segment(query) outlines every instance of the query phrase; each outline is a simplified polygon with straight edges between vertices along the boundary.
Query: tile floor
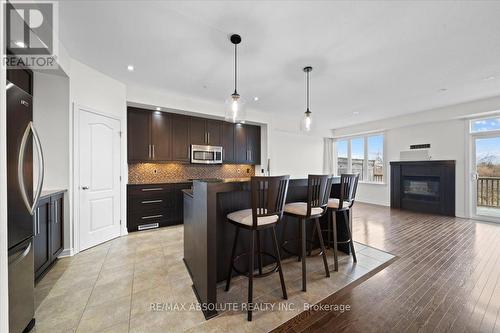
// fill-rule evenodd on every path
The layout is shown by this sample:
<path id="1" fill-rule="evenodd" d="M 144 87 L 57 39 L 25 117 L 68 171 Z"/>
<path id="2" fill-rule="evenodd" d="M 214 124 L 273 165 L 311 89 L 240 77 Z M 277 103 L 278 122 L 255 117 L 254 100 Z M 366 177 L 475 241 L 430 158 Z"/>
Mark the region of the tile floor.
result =
<path id="1" fill-rule="evenodd" d="M 301 292 L 301 263 L 291 258 L 285 261 L 283 266 L 288 295 L 287 302 L 282 299 L 278 273 L 254 281 L 254 302 L 264 305 L 274 304 L 274 308 L 267 311 L 256 311 L 252 322 L 246 322 L 246 311 L 227 311 L 207 322 L 200 311 L 188 309 L 197 303 L 191 287 L 192 283 L 182 260 L 183 250 L 183 226 L 176 226 L 156 230 L 133 233 L 82 252 L 76 256 L 60 259 L 45 277 L 36 285 L 35 302 L 37 307 L 35 332 L 121 332 L 266 332 L 301 312 L 305 304 L 313 304 L 342 288 L 393 258 L 391 254 L 357 243 L 358 264 L 353 264 L 350 256 L 342 255 L 339 264 L 339 272 L 333 272 L 333 255 L 329 252 L 329 263 L 332 271 L 331 278 L 326 278 L 320 256 L 307 258 L 308 270 L 308 292 Z M 247 278 L 237 277 L 232 282 L 230 291 L 225 293 L 223 284 L 219 285 L 218 298 L 220 302 L 245 303 L 247 292 Z M 182 304 L 188 308 L 175 311 L 152 311 L 152 303 L 169 304 Z M 280 304 L 287 307 L 289 311 L 277 311 Z"/>

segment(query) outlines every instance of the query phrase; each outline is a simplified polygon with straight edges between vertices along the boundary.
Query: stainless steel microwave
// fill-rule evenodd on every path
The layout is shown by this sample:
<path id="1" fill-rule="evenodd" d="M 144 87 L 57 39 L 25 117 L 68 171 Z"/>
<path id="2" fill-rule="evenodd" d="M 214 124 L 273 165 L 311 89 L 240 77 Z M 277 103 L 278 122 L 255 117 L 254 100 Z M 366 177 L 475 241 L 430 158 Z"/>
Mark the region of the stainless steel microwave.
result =
<path id="1" fill-rule="evenodd" d="M 222 152 L 223 148 L 220 146 L 196 145 L 191 145 L 191 163 L 198 164 L 222 164 Z"/>

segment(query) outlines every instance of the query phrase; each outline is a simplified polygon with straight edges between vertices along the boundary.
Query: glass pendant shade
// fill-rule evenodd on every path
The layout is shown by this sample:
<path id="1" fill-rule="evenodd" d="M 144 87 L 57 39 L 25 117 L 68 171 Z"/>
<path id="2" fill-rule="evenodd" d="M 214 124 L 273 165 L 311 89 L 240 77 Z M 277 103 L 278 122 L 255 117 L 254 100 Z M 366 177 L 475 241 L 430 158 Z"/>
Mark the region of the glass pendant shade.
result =
<path id="1" fill-rule="evenodd" d="M 225 102 L 225 120 L 229 122 L 236 123 L 244 123 L 246 117 L 245 106 L 245 102 L 240 95 L 236 94 L 232 94 Z"/>
<path id="2" fill-rule="evenodd" d="M 312 122 L 311 111 L 307 110 L 304 114 L 304 116 L 302 122 L 302 126 L 301 126 L 304 131 L 308 132 L 311 130 Z"/>

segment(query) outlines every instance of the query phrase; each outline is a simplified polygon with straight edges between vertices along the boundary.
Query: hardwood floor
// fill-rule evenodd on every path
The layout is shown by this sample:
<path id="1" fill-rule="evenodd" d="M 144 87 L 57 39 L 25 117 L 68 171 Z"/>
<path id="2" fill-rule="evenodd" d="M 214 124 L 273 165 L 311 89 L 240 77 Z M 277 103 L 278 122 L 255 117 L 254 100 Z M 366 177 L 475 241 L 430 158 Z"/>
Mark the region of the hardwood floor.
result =
<path id="1" fill-rule="evenodd" d="M 348 287 L 326 298 L 320 303 L 350 305 L 351 311 L 341 312 L 305 312 L 277 328 L 275 332 L 317 332 L 475 332 L 500 332 L 500 224 L 487 223 L 470 220 L 392 210 L 385 207 L 363 204 L 355 204 L 353 232 L 356 241 L 384 250 L 398 256 L 394 263 L 359 285 Z"/>

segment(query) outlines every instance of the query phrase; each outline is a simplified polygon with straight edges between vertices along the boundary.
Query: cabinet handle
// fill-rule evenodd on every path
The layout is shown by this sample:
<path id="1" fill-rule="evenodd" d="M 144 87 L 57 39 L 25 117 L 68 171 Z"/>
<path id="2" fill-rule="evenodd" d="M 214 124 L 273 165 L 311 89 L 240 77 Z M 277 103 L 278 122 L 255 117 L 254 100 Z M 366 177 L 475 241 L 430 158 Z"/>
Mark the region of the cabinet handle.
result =
<path id="1" fill-rule="evenodd" d="M 144 204 L 159 203 L 163 202 L 163 200 L 145 200 L 147 201 L 143 201 L 140 203 Z"/>
<path id="2" fill-rule="evenodd" d="M 39 208 L 37 208 L 37 220 L 36 224 L 37 228 L 36 227 L 37 231 L 37 235 L 41 234 L 40 233 L 40 225 L 39 212 Z"/>
<path id="3" fill-rule="evenodd" d="M 140 190 L 144 192 L 149 191 L 160 191 L 164 189 L 162 188 L 145 188 L 143 189 Z"/>
<path id="4" fill-rule="evenodd" d="M 207 132 L 207 144 L 210 144 L 210 134 L 211 133 Z"/>
<path id="5" fill-rule="evenodd" d="M 154 160 L 155 158 L 155 145 L 152 145 L 152 156 Z"/>
<path id="6" fill-rule="evenodd" d="M 151 145 L 148 145 L 148 157 L 150 160 L 151 156 Z"/>
<path id="7" fill-rule="evenodd" d="M 145 216 L 140 218 L 144 220 L 146 219 L 150 219 L 163 217 L 163 215 L 153 215 L 151 216 Z"/>

